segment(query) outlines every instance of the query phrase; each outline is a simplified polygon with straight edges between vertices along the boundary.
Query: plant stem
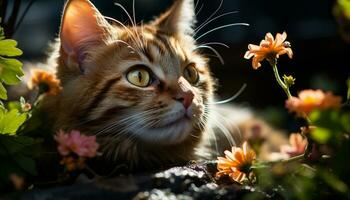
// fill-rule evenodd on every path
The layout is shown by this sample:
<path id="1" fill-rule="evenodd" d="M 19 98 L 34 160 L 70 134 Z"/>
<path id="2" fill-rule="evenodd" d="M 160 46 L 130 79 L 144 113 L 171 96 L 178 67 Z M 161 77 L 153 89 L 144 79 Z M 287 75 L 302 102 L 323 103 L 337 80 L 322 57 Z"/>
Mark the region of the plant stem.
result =
<path id="1" fill-rule="evenodd" d="M 350 103 L 350 78 L 348 78 L 347 83 L 348 88 L 347 95 L 347 103 Z"/>
<path id="2" fill-rule="evenodd" d="M 12 12 L 8 20 L 5 25 L 7 25 L 4 28 L 6 38 L 12 38 L 14 31 L 18 15 L 20 9 L 21 3 L 22 0 L 14 0 L 12 11 Z"/>
<path id="3" fill-rule="evenodd" d="M 280 76 L 278 71 L 277 64 L 274 64 L 270 63 L 273 69 L 275 77 L 278 83 L 282 88 L 285 92 L 288 98 L 291 98 L 292 96 L 289 90 L 289 88 L 282 80 Z"/>
<path id="4" fill-rule="evenodd" d="M 291 162 L 303 160 L 305 157 L 305 155 L 304 154 L 300 154 L 302 155 L 295 156 L 285 160 L 280 161 L 283 163 L 290 163 Z"/>
<path id="5" fill-rule="evenodd" d="M 267 162 L 266 164 L 270 165 L 278 163 L 282 163 L 285 164 L 293 162 L 300 161 L 305 159 L 305 154 L 300 154 L 302 155 L 295 156 L 287 159 L 274 161 Z"/>

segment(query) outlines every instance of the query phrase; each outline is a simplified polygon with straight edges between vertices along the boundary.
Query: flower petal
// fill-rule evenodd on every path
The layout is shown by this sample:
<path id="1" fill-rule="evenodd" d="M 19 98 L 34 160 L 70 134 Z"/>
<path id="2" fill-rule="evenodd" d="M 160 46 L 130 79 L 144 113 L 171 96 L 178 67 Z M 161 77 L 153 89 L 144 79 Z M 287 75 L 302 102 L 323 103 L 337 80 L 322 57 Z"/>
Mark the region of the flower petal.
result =
<path id="1" fill-rule="evenodd" d="M 285 40 L 286 40 L 287 36 L 286 32 L 281 33 L 283 34 L 277 33 L 276 35 L 275 46 L 281 46 Z"/>
<path id="2" fill-rule="evenodd" d="M 255 56 L 252 60 L 252 65 L 254 69 L 258 69 L 260 66 L 261 68 L 261 66 L 260 62 L 265 59 L 264 58 L 263 56 Z"/>
<path id="3" fill-rule="evenodd" d="M 287 48 L 285 49 L 287 54 L 290 59 L 292 59 L 293 55 L 292 49 L 291 48 Z"/>
<path id="4" fill-rule="evenodd" d="M 274 42 L 274 37 L 273 36 L 270 32 L 266 34 L 265 39 L 267 41 L 271 44 L 275 43 Z"/>
<path id="5" fill-rule="evenodd" d="M 245 59 L 250 59 L 254 56 L 254 52 L 253 54 L 252 52 L 248 50 L 248 52 L 247 50 L 244 56 Z"/>
<path id="6" fill-rule="evenodd" d="M 251 44 L 250 45 L 249 43 L 248 48 L 250 51 L 255 51 L 260 50 L 261 47 L 257 45 Z"/>

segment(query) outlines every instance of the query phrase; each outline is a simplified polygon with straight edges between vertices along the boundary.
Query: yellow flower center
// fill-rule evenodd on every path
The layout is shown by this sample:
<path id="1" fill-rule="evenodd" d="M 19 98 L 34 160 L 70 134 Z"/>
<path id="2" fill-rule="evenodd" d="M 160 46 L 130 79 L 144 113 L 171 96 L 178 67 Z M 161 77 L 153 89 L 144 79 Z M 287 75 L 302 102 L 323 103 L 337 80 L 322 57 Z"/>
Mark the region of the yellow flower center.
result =
<path id="1" fill-rule="evenodd" d="M 304 98 L 303 101 L 305 104 L 318 104 L 320 101 L 320 99 L 316 97 L 312 96 L 308 96 Z"/>

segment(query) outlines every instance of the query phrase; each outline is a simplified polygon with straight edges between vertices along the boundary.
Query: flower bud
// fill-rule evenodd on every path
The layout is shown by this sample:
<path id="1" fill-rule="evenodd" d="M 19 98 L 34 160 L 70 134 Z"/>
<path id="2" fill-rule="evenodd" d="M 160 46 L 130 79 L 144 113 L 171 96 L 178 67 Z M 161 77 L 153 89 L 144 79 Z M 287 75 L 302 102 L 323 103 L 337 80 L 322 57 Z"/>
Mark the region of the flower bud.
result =
<path id="1" fill-rule="evenodd" d="M 289 75 L 290 76 L 284 75 L 283 78 L 285 84 L 286 84 L 288 88 L 294 85 L 295 84 L 295 80 L 296 80 L 293 76 Z"/>

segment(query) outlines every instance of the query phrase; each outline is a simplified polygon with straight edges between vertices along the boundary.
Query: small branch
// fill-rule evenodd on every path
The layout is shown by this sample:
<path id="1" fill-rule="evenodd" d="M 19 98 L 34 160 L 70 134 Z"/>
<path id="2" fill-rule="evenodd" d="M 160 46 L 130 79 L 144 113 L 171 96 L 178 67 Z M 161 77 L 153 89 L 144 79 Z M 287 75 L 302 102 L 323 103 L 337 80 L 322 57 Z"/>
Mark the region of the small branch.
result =
<path id="1" fill-rule="evenodd" d="M 347 85 L 348 89 L 347 94 L 347 103 L 350 104 L 350 77 L 347 81 Z"/>
<path id="2" fill-rule="evenodd" d="M 25 16 L 26 16 L 29 10 L 33 4 L 33 2 L 34 4 L 36 0 L 31 0 L 23 12 L 14 28 L 14 32 L 13 33 L 14 35 L 23 21 Z"/>
<path id="3" fill-rule="evenodd" d="M 285 92 L 288 98 L 291 98 L 292 96 L 289 90 L 289 87 L 284 83 L 280 77 L 277 66 L 276 64 L 271 63 L 271 65 L 273 69 L 275 77 L 278 83 L 282 88 Z"/>
<path id="4" fill-rule="evenodd" d="M 14 32 L 14 30 L 18 15 L 20 9 L 21 1 L 22 0 L 15 0 L 14 3 L 11 15 L 8 20 L 5 24 L 5 30 L 4 28 L 5 34 L 5 35 L 7 38 L 11 38 Z"/>
<path id="5" fill-rule="evenodd" d="M 305 159 L 305 155 L 304 154 L 300 154 L 302 155 L 295 156 L 285 160 L 282 160 L 281 163 L 288 163 L 292 162 L 301 161 Z"/>
<path id="6" fill-rule="evenodd" d="M 7 4 L 7 0 L 0 0 L 0 15 L 1 21 L 1 25 L 2 27 L 5 23 L 4 20 L 5 22 L 6 12 Z"/>

